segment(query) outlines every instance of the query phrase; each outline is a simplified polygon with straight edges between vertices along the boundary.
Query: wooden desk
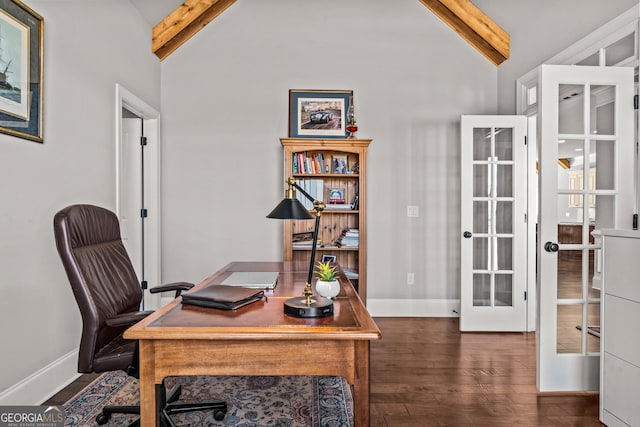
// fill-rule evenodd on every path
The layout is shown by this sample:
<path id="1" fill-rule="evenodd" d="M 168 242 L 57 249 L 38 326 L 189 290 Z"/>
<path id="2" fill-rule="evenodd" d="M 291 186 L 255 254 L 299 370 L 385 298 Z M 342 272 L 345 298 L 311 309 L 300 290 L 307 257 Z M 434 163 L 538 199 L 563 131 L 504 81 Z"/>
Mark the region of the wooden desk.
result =
<path id="1" fill-rule="evenodd" d="M 334 315 L 326 318 L 302 319 L 286 316 L 283 312 L 283 303 L 288 298 L 302 294 L 308 272 L 308 265 L 271 262 L 233 262 L 200 283 L 193 290 L 213 284 L 219 284 L 234 271 L 280 271 L 276 290 L 266 292 L 268 300 L 254 303 L 234 311 L 227 311 L 182 305 L 179 298 L 149 316 L 125 332 L 125 338 L 140 340 L 140 379 L 141 425 L 147 427 L 159 425 L 156 409 L 156 388 L 165 377 L 185 375 L 284 375 L 343 376 L 353 386 L 355 426 L 369 426 L 369 340 L 381 339 L 381 333 L 357 294 L 344 275 L 339 278 L 342 284 L 340 293 L 334 301 Z"/>

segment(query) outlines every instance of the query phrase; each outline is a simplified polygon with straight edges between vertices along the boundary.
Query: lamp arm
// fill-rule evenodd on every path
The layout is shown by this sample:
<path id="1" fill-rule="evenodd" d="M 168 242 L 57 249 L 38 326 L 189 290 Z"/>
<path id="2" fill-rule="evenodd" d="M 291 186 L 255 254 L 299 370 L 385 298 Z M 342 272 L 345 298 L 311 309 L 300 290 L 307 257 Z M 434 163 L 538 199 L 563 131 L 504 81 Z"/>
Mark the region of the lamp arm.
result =
<path id="1" fill-rule="evenodd" d="M 313 235 L 313 241 L 311 253 L 307 284 L 311 284 L 312 280 L 315 261 L 317 242 L 319 228 L 320 220 L 320 214 L 318 213 L 315 219 L 315 225 Z"/>
<path id="2" fill-rule="evenodd" d="M 325 207 L 324 203 L 315 199 L 301 187 L 296 183 L 295 178 L 291 177 L 288 181 L 289 185 L 293 187 L 299 191 L 309 200 L 313 202 L 315 213 L 315 223 L 313 235 L 313 240 L 308 277 L 307 283 L 310 285 L 312 281 L 314 268 L 318 234 L 320 223 L 320 218 L 321 214 Z"/>
<path id="3" fill-rule="evenodd" d="M 296 189 L 304 195 L 307 199 L 313 203 L 314 209 L 316 213 L 316 217 L 320 217 L 321 213 L 325 208 L 325 203 L 316 199 L 315 199 L 300 186 L 296 182 L 294 177 L 289 177 L 288 184 L 292 187 Z"/>

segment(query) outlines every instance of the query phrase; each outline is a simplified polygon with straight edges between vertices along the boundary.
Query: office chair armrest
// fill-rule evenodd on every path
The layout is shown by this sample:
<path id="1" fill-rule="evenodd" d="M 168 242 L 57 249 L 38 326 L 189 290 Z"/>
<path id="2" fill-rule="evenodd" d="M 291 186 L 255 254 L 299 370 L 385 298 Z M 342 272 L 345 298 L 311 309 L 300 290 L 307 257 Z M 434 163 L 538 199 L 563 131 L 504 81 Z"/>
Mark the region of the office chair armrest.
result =
<path id="1" fill-rule="evenodd" d="M 184 282 L 176 282 L 162 285 L 159 285 L 149 289 L 150 293 L 156 293 L 168 291 L 185 291 L 191 289 L 195 284 Z"/>
<path id="2" fill-rule="evenodd" d="M 110 318 L 105 321 L 106 325 L 110 327 L 118 327 L 132 325 L 140 321 L 153 312 L 154 311 L 140 311 L 138 312 L 123 313 Z"/>

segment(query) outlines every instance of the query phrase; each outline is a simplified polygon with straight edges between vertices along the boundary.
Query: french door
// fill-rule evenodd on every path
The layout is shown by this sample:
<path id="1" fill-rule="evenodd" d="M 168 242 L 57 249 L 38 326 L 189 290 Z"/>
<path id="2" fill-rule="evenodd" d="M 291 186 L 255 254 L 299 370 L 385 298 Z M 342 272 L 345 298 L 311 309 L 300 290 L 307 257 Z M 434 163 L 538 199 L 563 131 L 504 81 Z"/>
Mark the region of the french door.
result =
<path id="1" fill-rule="evenodd" d="M 538 349 L 537 384 L 540 391 L 598 390 L 599 384 L 599 350 L 600 292 L 593 280 L 599 246 L 591 234 L 595 230 L 606 228 L 631 228 L 634 207 L 633 170 L 634 161 L 633 126 L 633 68 L 542 65 L 538 70 L 538 104 L 539 216 L 537 285 L 538 289 Z"/>
<path id="2" fill-rule="evenodd" d="M 526 275 L 527 262 L 526 251 L 526 203 L 527 199 L 526 178 L 526 116 L 462 116 L 461 125 L 461 292 L 460 331 L 525 331 L 527 326 Z"/>

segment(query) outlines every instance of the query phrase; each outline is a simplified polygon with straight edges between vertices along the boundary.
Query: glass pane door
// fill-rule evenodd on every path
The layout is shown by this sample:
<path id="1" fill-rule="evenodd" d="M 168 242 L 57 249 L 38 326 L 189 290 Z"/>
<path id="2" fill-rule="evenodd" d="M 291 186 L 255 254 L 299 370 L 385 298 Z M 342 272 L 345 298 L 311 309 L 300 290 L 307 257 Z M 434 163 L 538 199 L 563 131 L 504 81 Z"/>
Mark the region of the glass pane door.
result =
<path id="1" fill-rule="evenodd" d="M 526 200 L 525 181 L 525 118 L 509 116 L 462 116 L 462 169 L 463 191 L 462 209 L 463 227 L 462 240 L 463 261 L 461 297 L 461 330 L 523 330 L 526 325 L 526 309 L 524 295 L 524 273 L 526 266 L 524 254 L 524 208 Z"/>
<path id="2" fill-rule="evenodd" d="M 630 227 L 634 202 L 633 183 L 626 177 L 633 176 L 633 68 L 549 66 L 544 65 L 540 71 L 541 102 L 539 106 L 540 139 L 538 143 L 540 164 L 540 226 L 538 255 L 539 327 L 538 388 L 543 391 L 578 390 L 597 390 L 599 381 L 599 335 L 600 291 L 593 286 L 596 245 L 592 233 L 596 229 L 617 227 L 626 221 Z"/>

